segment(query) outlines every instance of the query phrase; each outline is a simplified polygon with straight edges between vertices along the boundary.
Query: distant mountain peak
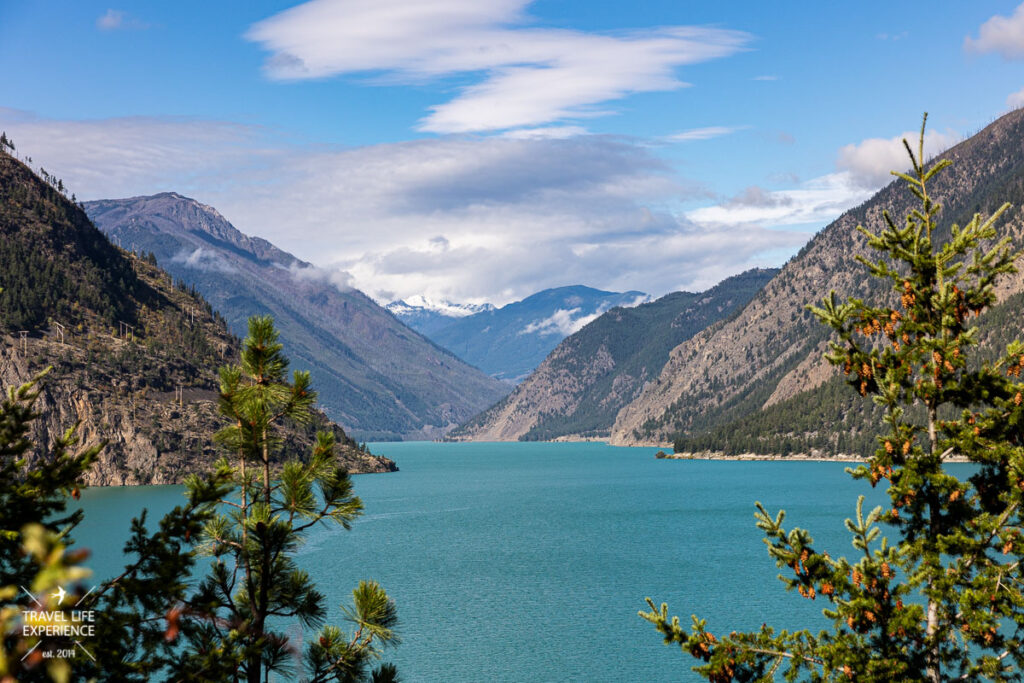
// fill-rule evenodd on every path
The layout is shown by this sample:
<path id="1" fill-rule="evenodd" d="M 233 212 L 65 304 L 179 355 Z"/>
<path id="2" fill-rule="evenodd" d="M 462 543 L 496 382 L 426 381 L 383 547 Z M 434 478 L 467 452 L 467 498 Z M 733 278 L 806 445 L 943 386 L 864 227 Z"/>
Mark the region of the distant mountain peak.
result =
<path id="1" fill-rule="evenodd" d="M 101 229 L 121 244 L 153 252 L 160 263 L 175 277 L 194 286 L 224 315 L 232 329 L 243 335 L 250 314 L 272 314 L 296 368 L 313 370 L 321 403 L 333 417 L 362 439 L 434 438 L 504 395 L 506 386 L 465 363 L 414 332 L 359 291 L 336 281 L 331 272 L 312 266 L 260 238 L 247 236 L 234 227 L 217 210 L 172 191 L 157 195 L 86 203 L 86 208 Z"/>
<path id="2" fill-rule="evenodd" d="M 731 277 L 703 293 L 675 292 L 654 301 L 639 293 L 621 294 L 617 306 L 607 299 L 589 314 L 579 308 L 559 308 L 546 319 L 529 323 L 519 334 L 558 339 L 565 337 L 511 395 L 451 434 L 454 438 L 487 440 L 550 439 L 572 435 L 590 438 L 608 436 L 618 411 L 640 392 L 645 384 L 661 370 L 673 347 L 721 320 L 746 303 L 778 271 L 758 270 Z M 555 297 L 554 301 L 572 300 L 579 295 L 564 287 Z"/>
<path id="3" fill-rule="evenodd" d="M 494 310 L 494 306 L 489 303 L 478 304 L 470 303 L 457 303 L 444 299 L 432 299 L 422 295 L 414 295 L 402 300 L 396 301 L 386 305 L 385 308 L 400 316 L 410 314 L 418 310 L 427 311 L 452 318 L 464 317 L 485 311 Z"/>
<path id="4" fill-rule="evenodd" d="M 491 305 L 454 305 L 418 296 L 388 305 L 388 309 L 407 324 L 456 355 L 495 377 L 516 382 L 529 374 L 562 339 L 578 330 L 606 311 L 618 306 L 635 306 L 648 300 L 648 295 L 637 291 L 622 293 L 605 291 L 582 285 L 569 285 L 544 290 L 498 308 Z"/>

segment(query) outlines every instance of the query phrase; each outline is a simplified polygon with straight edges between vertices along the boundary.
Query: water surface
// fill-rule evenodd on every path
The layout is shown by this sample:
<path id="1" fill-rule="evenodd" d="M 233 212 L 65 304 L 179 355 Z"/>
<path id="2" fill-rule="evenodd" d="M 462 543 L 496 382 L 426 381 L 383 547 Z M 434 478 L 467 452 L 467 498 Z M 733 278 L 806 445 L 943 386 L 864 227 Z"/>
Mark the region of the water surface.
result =
<path id="1" fill-rule="evenodd" d="M 655 460 L 653 448 L 617 448 L 595 443 L 516 443 L 490 444 L 380 443 L 371 449 L 396 460 L 401 472 L 355 477 L 355 486 L 367 509 L 351 530 L 316 529 L 298 557 L 327 597 L 331 618 L 340 622 L 340 604 L 349 602 L 351 589 L 363 578 L 377 579 L 397 602 L 404 642 L 389 654 L 406 681 L 698 681 L 689 669 L 696 662 L 676 646 L 665 646 L 651 625 L 635 616 L 646 595 L 665 602 L 687 623 L 692 612 L 708 618 L 708 628 L 716 633 L 757 628 L 766 621 L 778 627 L 823 626 L 820 603 L 784 591 L 753 520 L 754 500 L 788 511 L 787 523 L 810 529 L 820 549 L 835 555 L 854 553 L 842 520 L 852 515 L 858 493 L 881 494 L 849 478 L 840 463 Z M 127 536 L 128 519 L 145 506 L 155 515 L 181 502 L 181 487 L 89 489 L 82 495 L 87 518 L 77 535 L 81 545 L 95 549 L 92 565 L 100 575 L 111 575 L 121 567 L 119 548 Z"/>

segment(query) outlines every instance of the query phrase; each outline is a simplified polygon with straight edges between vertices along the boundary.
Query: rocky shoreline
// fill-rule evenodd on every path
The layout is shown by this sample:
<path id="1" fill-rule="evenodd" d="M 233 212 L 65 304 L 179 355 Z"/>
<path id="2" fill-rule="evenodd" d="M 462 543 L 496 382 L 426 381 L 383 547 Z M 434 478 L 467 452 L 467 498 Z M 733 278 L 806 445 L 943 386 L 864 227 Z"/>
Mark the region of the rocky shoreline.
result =
<path id="1" fill-rule="evenodd" d="M 867 461 L 862 456 L 849 454 L 839 454 L 828 456 L 818 453 L 807 454 L 801 453 L 785 455 L 748 453 L 732 455 L 719 451 L 709 451 L 670 453 L 660 451 L 654 455 L 658 459 L 697 460 L 746 461 L 815 462 L 838 462 L 861 463 Z M 944 462 L 964 463 L 969 462 L 966 458 L 959 456 L 947 456 Z"/>

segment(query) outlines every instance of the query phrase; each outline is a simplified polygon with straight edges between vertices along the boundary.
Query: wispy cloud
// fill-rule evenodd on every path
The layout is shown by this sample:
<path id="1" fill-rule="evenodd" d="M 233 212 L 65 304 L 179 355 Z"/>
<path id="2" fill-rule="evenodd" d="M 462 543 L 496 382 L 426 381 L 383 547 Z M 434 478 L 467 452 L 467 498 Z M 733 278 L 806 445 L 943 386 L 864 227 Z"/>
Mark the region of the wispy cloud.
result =
<path id="1" fill-rule="evenodd" d="M 791 225 L 812 224 L 822 227 L 845 210 L 866 200 L 875 190 L 859 186 L 848 173 L 833 173 L 803 183 L 796 189 L 767 191 L 755 186 L 746 189 L 743 193 L 720 204 L 691 211 L 686 217 L 700 225 L 721 227 L 735 225 L 770 227 Z"/>
<path id="2" fill-rule="evenodd" d="M 994 52 L 1000 54 L 1006 60 L 1024 59 L 1024 4 L 1020 4 L 1010 17 L 995 15 L 986 21 L 980 26 L 977 38 L 966 36 L 964 43 L 964 49 L 968 52 L 980 54 Z"/>
<path id="3" fill-rule="evenodd" d="M 909 132 L 890 138 L 872 138 L 842 147 L 838 152 L 835 172 L 799 183 L 796 188 L 770 191 L 754 185 L 716 205 L 690 211 L 686 217 L 699 225 L 717 227 L 743 225 L 769 228 L 782 226 L 807 225 L 822 227 L 846 210 L 860 204 L 893 179 L 890 170 L 904 170 L 908 164 L 902 139 L 915 140 L 918 133 Z M 951 132 L 927 131 L 925 142 L 925 154 L 928 158 L 960 141 L 961 137 Z M 797 182 L 796 178 L 779 176 L 779 182 Z"/>
<path id="4" fill-rule="evenodd" d="M 698 225 L 670 210 L 678 201 L 700 195 L 655 154 L 657 147 L 609 136 L 579 135 L 567 138 L 442 138 L 350 148 L 294 145 L 262 129 L 212 121 L 138 118 L 79 121 L 50 120 L 0 108 L 0 127 L 15 138 L 19 150 L 61 177 L 83 199 L 122 197 L 174 190 L 215 207 L 242 231 L 262 237 L 322 268 L 313 275 L 387 299 L 423 294 L 437 300 L 509 302 L 546 287 L 583 283 L 613 291 L 639 290 L 659 294 L 678 289 L 699 289 L 753 265 L 770 265 L 761 255 L 799 247 L 808 235 L 749 225 Z"/>
<path id="5" fill-rule="evenodd" d="M 776 75 L 760 75 L 753 78 L 752 80 L 759 81 L 764 81 L 768 82 L 780 80 L 780 77 Z"/>
<path id="6" fill-rule="evenodd" d="M 97 18 L 96 23 L 97 28 L 104 31 L 127 30 L 143 30 L 149 28 L 149 24 L 129 15 L 126 11 L 112 9 L 108 9 L 104 14 Z"/>
<path id="7" fill-rule="evenodd" d="M 685 142 L 709 139 L 728 135 L 740 130 L 747 128 L 747 126 L 712 126 L 708 127 L 696 128 L 680 132 L 666 137 L 667 140 L 678 142 Z"/>
<path id="8" fill-rule="evenodd" d="M 171 258 L 172 262 L 180 263 L 190 268 L 203 271 L 231 273 L 238 270 L 218 253 L 200 247 L 191 252 L 184 250 L 176 254 Z"/>
<path id="9" fill-rule="evenodd" d="M 344 270 L 318 267 L 314 265 L 293 263 L 287 268 L 294 279 L 301 282 L 314 282 L 332 285 L 342 292 L 352 291 L 353 287 L 351 274 Z"/>
<path id="10" fill-rule="evenodd" d="M 537 334 L 543 336 L 547 336 L 556 334 L 565 337 L 575 333 L 610 309 L 610 304 L 605 303 L 589 314 L 582 314 L 582 308 L 558 309 L 549 317 L 528 324 L 517 334 Z M 617 304 L 623 308 L 632 308 L 651 300 L 650 295 L 639 295 L 626 304 Z M 576 302 L 567 302 L 571 305 Z"/>
<path id="11" fill-rule="evenodd" d="M 541 336 L 548 336 L 557 334 L 563 337 L 571 335 L 600 315 L 603 311 L 588 315 L 574 317 L 582 311 L 579 307 L 570 309 L 558 309 L 550 316 L 544 319 L 530 323 L 523 328 L 518 334 L 537 334 Z"/>
<path id="12" fill-rule="evenodd" d="M 435 105 L 419 125 L 420 130 L 443 133 L 459 133 L 541 126 L 552 122 L 598 116 L 609 113 L 600 106 L 635 93 L 672 90 L 687 86 L 675 73 L 681 67 L 731 55 L 744 49 L 751 39 L 748 33 L 708 27 L 672 26 L 618 33 L 597 33 L 530 26 L 525 10 L 530 0 L 421 0 L 412 3 L 401 0 L 312 0 L 254 24 L 245 35 L 271 53 L 264 65 L 269 78 L 284 80 L 320 78 L 348 74 L 374 75 L 388 82 L 414 82 L 455 76 L 479 79 L 461 89 L 455 99 Z"/>

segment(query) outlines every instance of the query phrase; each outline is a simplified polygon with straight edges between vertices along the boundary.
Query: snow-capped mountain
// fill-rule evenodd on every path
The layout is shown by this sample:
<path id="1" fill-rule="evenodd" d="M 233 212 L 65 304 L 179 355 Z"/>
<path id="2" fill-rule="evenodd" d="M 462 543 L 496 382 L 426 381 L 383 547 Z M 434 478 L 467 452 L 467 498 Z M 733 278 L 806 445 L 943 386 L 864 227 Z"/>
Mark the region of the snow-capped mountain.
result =
<path id="1" fill-rule="evenodd" d="M 476 304 L 470 303 L 456 303 L 445 300 L 435 300 L 419 295 L 413 295 L 407 299 L 389 303 L 384 307 L 407 325 L 423 334 L 428 336 L 457 319 L 464 318 L 478 313 L 496 310 L 491 303 Z"/>
<path id="2" fill-rule="evenodd" d="M 408 325 L 444 348 L 496 378 L 517 382 L 529 374 L 562 339 L 575 332 L 606 311 L 617 306 L 635 306 L 648 300 L 648 295 L 635 291 L 621 293 L 604 291 L 582 286 L 569 286 L 545 290 L 499 308 L 486 304 L 480 306 L 432 303 L 421 306 L 413 304 L 429 303 L 420 296 L 389 305 L 388 309 Z"/>

